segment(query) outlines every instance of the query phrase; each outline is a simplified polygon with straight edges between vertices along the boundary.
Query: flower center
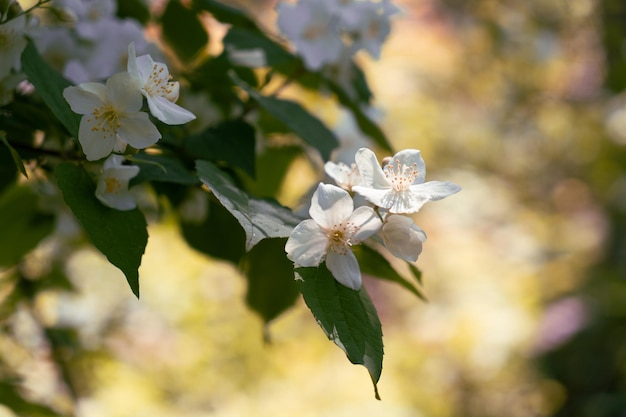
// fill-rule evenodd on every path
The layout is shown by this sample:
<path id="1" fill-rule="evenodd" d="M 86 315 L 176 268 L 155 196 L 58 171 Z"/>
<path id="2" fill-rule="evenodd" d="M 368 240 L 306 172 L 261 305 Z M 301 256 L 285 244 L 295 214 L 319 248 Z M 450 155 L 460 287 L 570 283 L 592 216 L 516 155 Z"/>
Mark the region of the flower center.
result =
<path id="1" fill-rule="evenodd" d="M 158 96 L 162 96 L 168 98 L 172 93 L 173 83 L 168 81 L 173 77 L 166 72 L 164 67 L 160 67 L 154 64 L 153 68 L 144 87 L 145 92 L 151 97 Z"/>
<path id="2" fill-rule="evenodd" d="M 119 119 L 120 115 L 112 105 L 107 104 L 93 110 L 93 118 L 95 119 L 94 124 L 91 130 L 95 132 L 97 131 L 101 131 L 105 139 L 108 137 L 115 137 L 117 131 L 121 125 Z M 91 122 L 91 118 L 87 118 L 88 122 Z"/>
<path id="3" fill-rule="evenodd" d="M 113 177 L 109 177 L 105 179 L 105 192 L 107 193 L 111 193 L 118 194 L 122 184 L 119 180 Z"/>
<path id="4" fill-rule="evenodd" d="M 409 188 L 418 176 L 417 163 L 410 165 L 403 164 L 397 159 L 390 162 L 385 166 L 384 171 L 385 176 L 395 191 L 403 191 Z"/>
<path id="5" fill-rule="evenodd" d="M 329 242 L 329 249 L 338 254 L 343 255 L 347 254 L 351 247 L 356 244 L 360 243 L 358 239 L 352 239 L 353 235 L 360 229 L 353 223 L 348 221 L 333 226 L 326 234 Z"/>
<path id="6" fill-rule="evenodd" d="M 312 24 L 306 27 L 302 34 L 303 38 L 309 41 L 313 41 L 323 36 L 327 32 L 328 28 L 326 24 L 316 23 L 318 24 Z"/>

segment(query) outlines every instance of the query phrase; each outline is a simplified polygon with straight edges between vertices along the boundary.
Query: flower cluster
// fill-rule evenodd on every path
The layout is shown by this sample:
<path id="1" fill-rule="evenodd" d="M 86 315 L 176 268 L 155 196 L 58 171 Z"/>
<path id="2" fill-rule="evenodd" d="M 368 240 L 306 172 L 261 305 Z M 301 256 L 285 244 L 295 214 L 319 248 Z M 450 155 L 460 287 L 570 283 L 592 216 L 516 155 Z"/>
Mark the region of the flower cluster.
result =
<path id="1" fill-rule="evenodd" d="M 66 88 L 62 94 L 74 112 L 83 115 L 79 126 L 78 139 L 88 160 L 93 161 L 107 157 L 113 152 L 124 152 L 128 144 L 136 149 L 143 149 L 155 144 L 161 137 L 160 132 L 150 119 L 147 113 L 142 110 L 144 95 L 147 99 L 148 107 L 152 115 L 166 124 L 175 125 L 186 123 L 195 118 L 193 114 L 174 103 L 178 99 L 179 87 L 178 82 L 172 82 L 167 66 L 162 63 L 154 62 L 150 55 L 136 56 L 134 42 L 128 46 L 128 58 L 127 71 L 117 73 L 107 79 L 106 83 L 88 82 Z M 126 210 L 134 208 L 125 192 L 128 186 L 128 180 L 138 174 L 138 167 L 123 167 L 120 159 L 110 158 L 105 163 L 97 194 L 98 198 L 105 204 L 121 210 Z M 131 170 L 125 168 L 137 168 Z"/>
<path id="2" fill-rule="evenodd" d="M 295 227 L 286 244 L 285 250 L 289 259 L 299 266 L 310 267 L 318 266 L 324 261 L 336 280 L 347 287 L 357 290 L 361 287 L 361 276 L 359 266 L 351 247 L 371 237 L 378 240 L 395 256 L 409 262 L 416 262 L 426 239 L 426 233 L 414 224 L 409 214 L 417 212 L 427 202 L 441 199 L 460 191 L 461 187 L 450 182 L 433 181 L 425 182 L 425 165 L 419 150 L 409 149 L 397 153 L 381 168 L 373 151 L 367 148 L 362 148 L 357 151 L 354 164 L 350 167 L 342 163 L 327 162 L 326 173 L 337 182 L 338 186 L 320 183 L 313 195 L 309 213 L 312 218 L 303 221 Z M 364 205 L 358 205 L 349 192 L 353 192 L 364 198 Z"/>
<path id="3" fill-rule="evenodd" d="M 361 49 L 365 50 L 374 58 L 379 59 L 381 46 L 390 32 L 389 17 L 400 11 L 388 0 L 377 1 L 365 0 L 301 0 L 295 5 L 282 3 L 277 6 L 278 16 L 277 26 L 295 45 L 298 52 L 302 57 L 306 66 L 312 70 L 317 70 L 328 64 L 338 64 Z"/>

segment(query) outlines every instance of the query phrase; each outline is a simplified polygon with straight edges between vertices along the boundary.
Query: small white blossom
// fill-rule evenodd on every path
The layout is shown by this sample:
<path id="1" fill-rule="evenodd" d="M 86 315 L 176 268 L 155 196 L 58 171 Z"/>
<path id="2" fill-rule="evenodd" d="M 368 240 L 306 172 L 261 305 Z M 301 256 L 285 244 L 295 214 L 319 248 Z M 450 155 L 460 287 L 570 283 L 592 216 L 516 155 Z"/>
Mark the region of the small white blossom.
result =
<path id="1" fill-rule="evenodd" d="M 139 173 L 140 167 L 132 165 L 122 165 L 124 158 L 119 155 L 111 155 L 105 161 L 103 165 L 103 171 L 99 178 L 96 191 L 96 197 L 106 206 L 120 210 L 130 210 L 136 208 L 136 202 L 134 196 L 128 189 L 129 181 Z"/>
<path id="2" fill-rule="evenodd" d="M 149 109 L 153 116 L 167 124 L 174 125 L 183 124 L 195 119 L 195 115 L 174 103 L 178 99 L 179 93 L 179 83 L 170 81 L 171 77 L 168 69 L 166 65 L 162 63 L 154 62 L 150 55 L 136 56 L 134 43 L 130 43 L 128 47 L 128 71 L 143 95 L 147 98 Z"/>
<path id="3" fill-rule="evenodd" d="M 356 154 L 355 159 L 363 181 L 363 185 L 353 187 L 353 191 L 358 193 L 377 206 L 386 209 L 391 213 L 413 213 L 418 211 L 426 202 L 439 200 L 460 191 L 461 187 L 450 182 L 433 181 L 424 183 L 426 171 L 425 165 L 419 150 L 409 149 L 401 151 L 394 155 L 383 169 L 378 162 L 374 153 L 369 148 L 361 148 Z"/>
<path id="4" fill-rule="evenodd" d="M 160 139 L 161 135 L 146 113 L 140 111 L 143 102 L 141 94 L 135 87 L 128 73 L 117 73 L 107 80 L 106 85 L 91 82 L 65 88 L 63 92 L 64 97 L 74 112 L 82 115 L 79 128 L 78 139 L 88 160 L 95 160 L 107 157 L 114 149 L 121 150 L 127 143 L 137 149 L 142 149 L 152 145 Z"/>
<path id="5" fill-rule="evenodd" d="M 342 162 L 336 163 L 329 161 L 325 165 L 325 171 L 336 183 L 340 187 L 348 191 L 352 191 L 353 186 L 361 184 L 361 176 L 355 163 L 348 165 Z"/>
<path id="6" fill-rule="evenodd" d="M 306 267 L 318 266 L 325 258 L 326 265 L 336 280 L 347 287 L 357 290 L 361 288 L 361 276 L 359 266 L 351 248 L 377 232 L 381 228 L 382 222 L 372 208 L 363 206 L 355 210 L 352 199 L 348 192 L 336 186 L 320 183 L 313 196 L 309 213 L 312 219 L 305 220 L 296 226 L 289 238 L 285 247 L 287 257 L 298 265 Z"/>
<path id="7" fill-rule="evenodd" d="M 412 219 L 407 216 L 396 214 L 389 214 L 386 217 L 380 232 L 385 246 L 394 256 L 409 262 L 416 262 L 422 250 L 422 245 L 426 239 L 426 235 L 424 231 L 414 224 Z"/>
<path id="8" fill-rule="evenodd" d="M 21 55 L 27 44 L 24 34 L 26 27 L 26 19 L 25 15 L 20 15 L 10 20 L 0 24 L 0 78 L 3 78 L 10 74 L 12 69 L 19 70 L 21 66 L 20 61 Z"/>
<path id="9" fill-rule="evenodd" d="M 342 9 L 341 14 L 342 25 L 351 34 L 354 39 L 353 50 L 364 49 L 375 59 L 379 59 L 381 46 L 389 35 L 391 28 L 389 17 L 399 11 L 396 6 L 392 5 L 388 0 L 380 2 L 364 1 L 356 1 L 350 2 Z"/>

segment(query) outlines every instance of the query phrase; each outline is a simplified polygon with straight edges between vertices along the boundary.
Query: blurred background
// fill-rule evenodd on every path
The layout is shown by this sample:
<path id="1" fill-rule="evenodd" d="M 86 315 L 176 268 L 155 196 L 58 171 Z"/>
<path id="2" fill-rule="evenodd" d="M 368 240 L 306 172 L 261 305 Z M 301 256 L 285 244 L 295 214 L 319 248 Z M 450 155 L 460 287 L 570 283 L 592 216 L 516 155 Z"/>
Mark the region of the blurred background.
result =
<path id="1" fill-rule="evenodd" d="M 245 281 L 231 265 L 206 258 L 186 246 L 173 220 L 152 224 L 147 251 L 140 269 L 142 296 L 138 301 L 129 292 L 123 275 L 87 246 L 68 254 L 65 271 L 77 292 L 40 292 L 30 306 L 17 305 L 0 339 L 0 363 L 17 371 L 25 382 L 23 395 L 58 410 L 83 417 L 320 416 L 590 416 L 626 416 L 626 95 L 626 3 L 620 0 L 397 0 L 404 13 L 396 17 L 379 61 L 358 57 L 368 76 L 381 125 L 396 149 L 419 148 L 427 164 L 429 180 L 450 180 L 464 187 L 459 194 L 427 205 L 414 219 L 429 235 L 417 265 L 423 273 L 425 303 L 397 286 L 364 278 L 382 320 L 386 356 L 379 390 L 383 401 L 376 401 L 366 369 L 350 365 L 343 353 L 327 340 L 302 301 L 265 328 L 261 319 L 245 306 Z M 292 204 L 307 187 L 319 180 L 314 167 L 298 160 L 282 188 L 282 202 Z M 323 107 L 324 100 L 294 89 L 286 91 L 336 125 L 338 134 L 348 135 L 340 116 Z M 275 27 L 274 1 L 227 2 L 246 8 L 269 27 Z M 47 415 L 43 409 L 16 403 L 0 407 L 0 416 Z M 56 246 L 46 241 L 28 258 L 32 268 Z M 42 325 L 54 334 L 41 334 Z"/>

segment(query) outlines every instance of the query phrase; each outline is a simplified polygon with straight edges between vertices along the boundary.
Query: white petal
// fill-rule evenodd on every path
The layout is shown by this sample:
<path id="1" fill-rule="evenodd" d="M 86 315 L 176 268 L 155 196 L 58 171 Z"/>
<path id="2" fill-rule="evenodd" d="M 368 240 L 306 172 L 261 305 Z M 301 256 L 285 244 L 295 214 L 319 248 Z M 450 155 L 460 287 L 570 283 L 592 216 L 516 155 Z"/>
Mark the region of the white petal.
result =
<path id="1" fill-rule="evenodd" d="M 106 160 L 105 160 L 102 167 L 104 171 L 106 171 L 110 169 L 122 166 L 125 159 L 122 155 L 111 154 Z"/>
<path id="2" fill-rule="evenodd" d="M 376 158 L 374 152 L 367 148 L 360 148 L 355 155 L 355 160 L 358 168 L 361 175 L 364 186 L 379 189 L 386 189 L 391 188 L 391 185 L 385 176 L 381 167 Z"/>
<path id="3" fill-rule="evenodd" d="M 309 219 L 302 222 L 296 226 L 287 241 L 285 247 L 288 259 L 301 266 L 309 267 L 318 266 L 321 262 L 326 252 L 328 240 L 325 234 L 314 220 Z"/>
<path id="4" fill-rule="evenodd" d="M 321 226 L 326 229 L 330 229 L 335 225 L 337 225 L 350 216 L 354 208 L 352 199 L 347 191 L 333 185 L 320 183 L 317 189 L 313 194 L 309 213 L 313 219 Z"/>
<path id="5" fill-rule="evenodd" d="M 379 217 L 373 209 L 365 206 L 361 206 L 354 210 L 349 219 L 353 223 L 359 228 L 353 236 L 353 238 L 361 242 L 379 231 L 382 225 L 382 222 Z"/>
<path id="6" fill-rule="evenodd" d="M 140 91 L 128 72 L 122 72 L 114 75 L 109 78 L 106 83 L 106 92 L 108 101 L 113 105 L 118 112 L 136 112 L 140 110 L 143 103 L 143 99 Z"/>
<path id="7" fill-rule="evenodd" d="M 460 191 L 462 187 L 450 182 L 433 181 L 425 183 L 412 185 L 409 189 L 412 193 L 418 194 L 423 196 L 430 201 L 434 201 L 442 199 L 448 196 L 456 193 Z"/>
<path id="8" fill-rule="evenodd" d="M 151 122 L 147 113 L 141 112 L 127 113 L 120 120 L 120 126 L 118 130 L 118 133 L 121 139 L 137 149 L 144 149 L 156 143 L 161 138 L 161 134 L 153 123 Z"/>
<path id="9" fill-rule="evenodd" d="M 149 54 L 140 56 L 136 58 L 136 68 L 144 86 L 147 83 L 151 74 L 154 69 L 155 62 Z"/>
<path id="10" fill-rule="evenodd" d="M 105 86 L 99 83 L 85 83 L 78 86 L 72 86 L 68 87 L 63 90 L 63 96 L 70 106 L 73 112 L 80 114 L 91 114 L 95 108 L 101 107 L 106 99 Z"/>
<path id="11" fill-rule="evenodd" d="M 151 114 L 158 119 L 163 122 L 170 125 L 178 125 L 186 123 L 196 118 L 194 114 L 170 101 L 166 97 L 156 96 L 146 96 Z"/>
<path id="12" fill-rule="evenodd" d="M 411 149 L 406 149 L 399 152 L 393 156 L 392 161 L 399 161 L 401 165 L 405 165 L 410 167 L 414 164 L 418 174 L 413 184 L 423 183 L 426 175 L 426 169 L 424 161 L 419 150 Z"/>
<path id="13" fill-rule="evenodd" d="M 358 291 L 361 287 L 362 282 L 361 279 L 361 275 L 358 263 L 354 254 L 350 251 L 343 255 L 332 251 L 329 251 L 326 258 L 326 265 L 333 276 L 338 282 L 347 287 Z"/>
<path id="14" fill-rule="evenodd" d="M 393 191 L 390 189 L 377 189 L 364 186 L 353 186 L 352 189 L 355 192 L 366 198 L 370 202 L 376 206 L 384 208 L 389 208 L 386 206 L 389 202 L 389 196 L 393 195 Z"/>
<path id="15" fill-rule="evenodd" d="M 387 217 L 382 229 L 382 235 L 385 246 L 393 255 L 409 262 L 416 262 L 422 250 L 422 244 L 426 239 L 426 235 L 424 231 L 415 225 L 410 217 L 399 215 L 391 215 Z"/>
<path id="16" fill-rule="evenodd" d="M 141 76 L 138 69 L 137 63 L 137 59 L 134 41 L 129 44 L 128 49 L 127 71 L 130 74 L 137 86 L 137 87 L 141 89 L 145 83 L 145 81 Z"/>
<path id="17" fill-rule="evenodd" d="M 108 156 L 112 151 L 116 142 L 116 136 L 114 133 L 104 134 L 102 130 L 95 128 L 93 115 L 84 115 L 81 119 L 79 127 L 78 139 L 85 154 L 87 159 L 91 161 L 97 160 Z"/>

